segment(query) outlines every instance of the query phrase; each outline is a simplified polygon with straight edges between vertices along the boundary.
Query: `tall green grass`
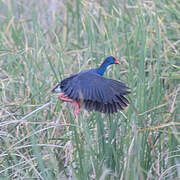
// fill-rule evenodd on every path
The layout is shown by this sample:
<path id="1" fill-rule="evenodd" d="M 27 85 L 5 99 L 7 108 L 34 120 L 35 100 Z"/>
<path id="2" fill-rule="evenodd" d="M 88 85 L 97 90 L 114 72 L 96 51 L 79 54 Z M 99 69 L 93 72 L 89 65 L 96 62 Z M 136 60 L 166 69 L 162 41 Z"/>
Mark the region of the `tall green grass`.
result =
<path id="1" fill-rule="evenodd" d="M 0 179 L 7 179 L 84 179 L 134 179 L 180 179 L 180 139 L 179 106 L 180 53 L 180 31 L 179 27 L 180 15 L 180 4 L 176 1 L 166 1 L 162 0 L 152 1 L 119 1 L 115 0 L 107 1 L 83 1 L 79 0 L 73 1 L 0 1 L 0 86 Z M 131 89 L 131 93 L 128 97 L 130 104 L 126 110 L 113 115 L 106 115 L 96 112 L 87 112 L 84 108 L 76 119 L 69 104 L 60 102 L 57 97 L 51 94 L 51 90 L 59 81 L 73 73 L 77 73 L 82 70 L 96 67 L 110 54 L 121 60 L 121 66 L 112 65 L 104 76 L 125 82 Z"/>

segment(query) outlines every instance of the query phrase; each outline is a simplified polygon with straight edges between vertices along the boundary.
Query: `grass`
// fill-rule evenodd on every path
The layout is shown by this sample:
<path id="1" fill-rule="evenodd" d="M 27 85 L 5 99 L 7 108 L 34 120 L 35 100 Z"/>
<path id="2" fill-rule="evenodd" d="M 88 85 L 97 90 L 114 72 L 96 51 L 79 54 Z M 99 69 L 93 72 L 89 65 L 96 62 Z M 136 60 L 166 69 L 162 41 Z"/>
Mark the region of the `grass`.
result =
<path id="1" fill-rule="evenodd" d="M 0 70 L 0 158 L 0 179 L 98 179 L 129 179 L 180 179 L 180 131 L 179 113 L 180 105 L 179 96 L 180 88 L 179 84 L 180 76 L 180 17 L 180 4 L 176 1 L 161 0 L 153 1 L 130 1 L 118 1 L 114 0 L 108 1 L 77 1 L 18 1 L 0 1 Z M 104 76 L 126 82 L 133 92 L 128 97 L 130 104 L 127 110 L 109 116 L 96 112 L 88 112 L 83 109 L 78 118 L 74 118 L 72 111 L 68 103 L 61 103 L 57 97 L 51 94 L 51 90 L 61 79 L 85 69 L 96 67 L 109 55 L 113 55 L 122 61 L 120 66 L 113 65 Z"/>

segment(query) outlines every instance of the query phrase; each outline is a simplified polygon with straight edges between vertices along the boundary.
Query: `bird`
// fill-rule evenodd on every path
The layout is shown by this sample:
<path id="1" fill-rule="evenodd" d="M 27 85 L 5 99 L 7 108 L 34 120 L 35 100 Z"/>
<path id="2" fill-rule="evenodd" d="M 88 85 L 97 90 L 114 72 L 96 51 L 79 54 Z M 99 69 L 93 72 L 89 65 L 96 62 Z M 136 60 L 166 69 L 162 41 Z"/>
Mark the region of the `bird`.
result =
<path id="1" fill-rule="evenodd" d="M 91 69 L 82 71 L 81 73 L 71 75 L 63 80 L 53 88 L 52 93 L 60 93 L 59 98 L 62 101 L 67 102 L 71 102 L 74 107 L 74 115 L 77 116 L 80 112 L 83 103 L 85 108 L 89 111 L 96 111 L 108 114 L 116 113 L 123 110 L 128 106 L 129 102 L 125 95 L 128 95 L 130 92 L 130 88 L 123 83 L 113 79 L 109 79 L 104 77 L 103 76 L 108 66 L 115 64 L 120 64 L 119 60 L 112 56 L 108 56 L 98 68 Z"/>

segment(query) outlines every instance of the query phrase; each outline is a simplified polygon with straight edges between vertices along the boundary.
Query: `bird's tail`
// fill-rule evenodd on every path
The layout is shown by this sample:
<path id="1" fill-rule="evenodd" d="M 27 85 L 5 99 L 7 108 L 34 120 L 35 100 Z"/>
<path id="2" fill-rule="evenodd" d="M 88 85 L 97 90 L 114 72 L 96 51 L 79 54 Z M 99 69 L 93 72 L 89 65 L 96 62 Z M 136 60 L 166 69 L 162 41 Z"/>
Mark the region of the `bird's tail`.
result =
<path id="1" fill-rule="evenodd" d="M 62 90 L 59 83 L 54 89 L 53 88 L 51 92 L 54 93 L 62 93 Z"/>

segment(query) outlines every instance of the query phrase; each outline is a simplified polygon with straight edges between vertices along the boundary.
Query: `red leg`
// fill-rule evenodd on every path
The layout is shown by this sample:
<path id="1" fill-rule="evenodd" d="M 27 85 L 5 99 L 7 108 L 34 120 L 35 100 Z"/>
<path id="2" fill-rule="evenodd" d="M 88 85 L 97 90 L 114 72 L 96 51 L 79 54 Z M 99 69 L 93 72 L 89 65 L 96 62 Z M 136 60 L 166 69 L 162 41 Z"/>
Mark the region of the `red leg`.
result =
<path id="1" fill-rule="evenodd" d="M 72 102 L 72 105 L 74 105 L 75 109 L 74 113 L 76 117 L 80 112 L 81 106 L 80 102 L 77 101 L 72 99 L 69 99 L 68 96 L 63 93 L 61 95 L 60 93 L 59 99 L 66 102 Z"/>
<path id="2" fill-rule="evenodd" d="M 68 96 L 63 93 L 61 95 L 60 93 L 59 99 L 66 102 L 73 102 L 73 100 L 68 98 Z"/>
<path id="3" fill-rule="evenodd" d="M 79 102 L 75 100 L 73 100 L 72 104 L 73 104 L 75 108 L 75 112 L 74 113 L 76 117 L 80 112 L 81 106 L 80 102 Z"/>

